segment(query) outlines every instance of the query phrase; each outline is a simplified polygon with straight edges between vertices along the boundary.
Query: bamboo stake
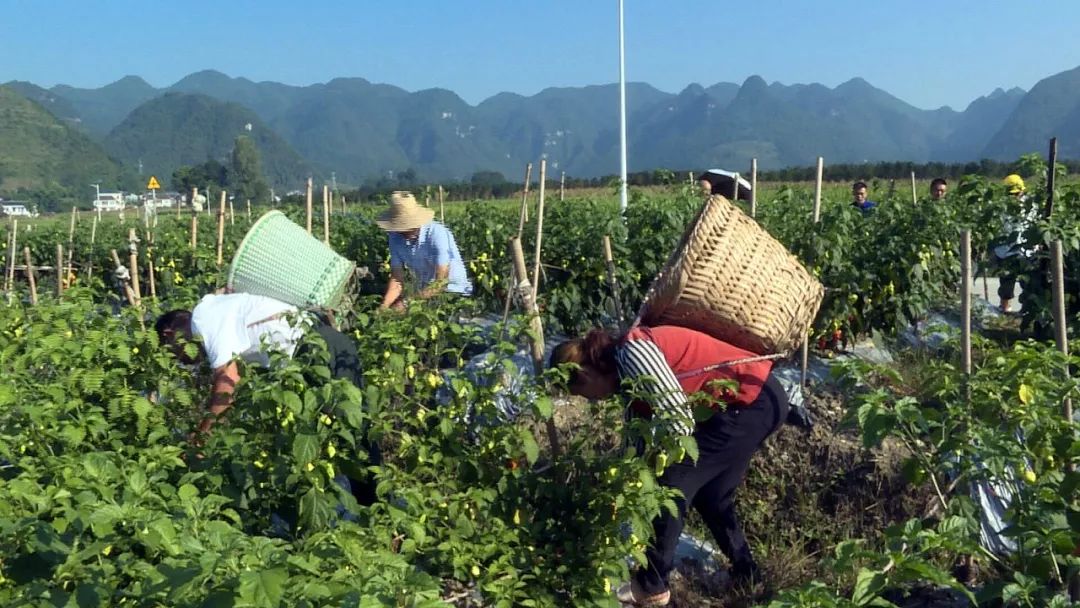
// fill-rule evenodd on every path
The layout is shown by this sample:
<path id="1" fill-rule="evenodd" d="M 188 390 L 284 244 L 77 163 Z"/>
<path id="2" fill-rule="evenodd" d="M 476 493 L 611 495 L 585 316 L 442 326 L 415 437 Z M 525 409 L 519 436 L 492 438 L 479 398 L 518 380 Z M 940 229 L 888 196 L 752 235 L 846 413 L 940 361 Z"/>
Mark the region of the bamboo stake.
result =
<path id="1" fill-rule="evenodd" d="M 1052 216 L 1054 205 L 1056 174 L 1055 170 L 1057 154 L 1057 138 L 1055 137 L 1050 139 L 1048 155 L 1047 188 L 1047 198 L 1044 211 L 1044 216 L 1047 220 Z"/>
<path id="2" fill-rule="evenodd" d="M 96 231 L 99 219 L 98 217 L 94 217 L 92 224 L 90 244 L 90 250 L 88 255 L 87 274 L 87 281 L 92 277 L 94 256 L 94 248 L 96 237 Z"/>
<path id="3" fill-rule="evenodd" d="M 325 184 L 323 187 L 323 227 L 324 243 L 329 245 L 330 235 L 329 201 L 329 187 Z"/>
<path id="4" fill-rule="evenodd" d="M 341 197 L 342 213 L 344 214 L 348 214 L 347 201 L 346 197 L 343 194 Z"/>
<path id="5" fill-rule="evenodd" d="M 1061 241 L 1056 240 L 1051 243 L 1053 289 L 1053 298 L 1056 344 L 1060 352 L 1068 357 L 1069 351 L 1064 293 L 1063 250 Z M 1063 411 L 1066 421 L 1072 422 L 1072 405 L 1071 398 L 1066 398 L 1063 405 Z M 1065 368 L 1066 379 L 1068 379 L 1069 369 L 1067 364 Z"/>
<path id="6" fill-rule="evenodd" d="M 137 301 L 134 293 L 130 286 L 126 281 L 123 285 L 126 298 L 130 306 L 135 307 L 137 306 Z M 112 249 L 110 252 L 112 260 L 114 262 L 116 269 L 123 268 L 116 250 Z"/>
<path id="7" fill-rule="evenodd" d="M 513 261 L 515 275 L 518 279 L 517 286 L 525 311 L 530 317 L 530 328 L 529 337 L 531 348 L 531 356 L 535 372 L 538 378 L 542 375 L 544 368 L 545 349 L 543 327 L 536 302 L 532 295 L 533 291 L 529 284 L 525 260 L 520 238 L 515 237 L 511 239 L 511 256 Z M 557 432 L 553 421 L 549 418 L 546 422 L 547 432 L 553 456 L 558 457 L 560 450 Z"/>
<path id="8" fill-rule="evenodd" d="M 27 275 L 30 291 L 30 301 L 32 305 L 36 305 L 38 301 L 35 275 L 34 271 L 34 267 L 32 262 L 30 248 L 28 247 L 24 247 L 24 256 L 27 269 Z"/>
<path id="9" fill-rule="evenodd" d="M 65 276 L 70 275 L 73 271 L 73 256 L 74 252 L 73 243 L 73 239 L 76 221 L 76 215 L 77 209 L 73 206 L 71 210 L 71 214 L 69 226 L 68 251 L 68 255 L 66 267 L 67 267 L 67 273 Z"/>
<path id="10" fill-rule="evenodd" d="M 444 189 L 440 184 L 438 187 L 438 196 L 440 215 L 440 222 L 443 223 L 445 222 L 444 206 Z"/>
<path id="11" fill-rule="evenodd" d="M 198 188 L 193 186 L 192 191 L 191 200 L 190 202 L 192 214 L 195 214 L 196 199 L 198 195 Z M 177 219 L 181 219 L 181 212 L 179 204 L 177 207 Z"/>
<path id="12" fill-rule="evenodd" d="M 528 209 L 527 205 L 529 188 L 531 179 L 532 164 L 528 163 L 527 165 L 524 183 L 523 195 L 519 219 L 519 227 L 517 233 L 517 237 L 520 238 L 523 232 L 525 223 L 528 221 Z"/>
<path id="13" fill-rule="evenodd" d="M 193 213 L 191 218 L 190 235 L 190 245 L 193 250 L 197 249 L 198 221 L 198 213 Z"/>
<path id="14" fill-rule="evenodd" d="M 918 199 L 916 187 L 916 176 L 914 170 L 911 173 L 911 184 L 913 205 L 918 205 Z"/>
<path id="15" fill-rule="evenodd" d="M 246 212 L 247 218 L 250 223 L 251 220 L 251 203 L 250 199 L 246 199 Z"/>
<path id="16" fill-rule="evenodd" d="M 623 312 L 619 286 L 616 275 L 616 268 L 614 262 L 611 244 L 611 240 L 609 235 L 604 235 L 602 241 L 602 247 L 606 267 L 609 286 L 612 293 L 614 306 L 614 310 L 620 329 L 625 326 L 625 318 Z"/>
<path id="17" fill-rule="evenodd" d="M 157 299 L 156 292 L 156 284 L 154 260 L 153 258 L 152 235 L 149 235 L 149 243 L 146 250 L 149 287 L 150 293 L 150 297 L 155 300 Z"/>
<path id="18" fill-rule="evenodd" d="M 758 168 L 757 163 L 757 159 L 754 157 L 751 161 L 751 189 L 750 212 L 752 218 L 756 218 L 757 198 L 757 174 Z"/>
<path id="19" fill-rule="evenodd" d="M 63 271 L 63 246 L 61 243 L 57 243 L 56 248 L 56 262 L 57 284 L 56 290 L 57 298 L 61 298 L 64 290 Z"/>
<path id="20" fill-rule="evenodd" d="M 819 156 L 817 160 L 814 199 L 813 222 L 816 226 L 820 221 L 820 212 L 823 171 L 823 157 Z M 801 350 L 801 386 L 807 386 L 809 359 L 809 327 L 803 339 Z"/>
<path id="21" fill-rule="evenodd" d="M 732 197 L 731 201 L 734 202 L 738 200 L 739 182 L 740 176 L 737 171 L 734 175 L 733 186 L 733 190 Z"/>
<path id="22" fill-rule="evenodd" d="M 562 170 L 560 180 L 560 202 L 563 202 L 565 199 L 565 171 Z"/>
<path id="23" fill-rule="evenodd" d="M 534 249 L 534 266 L 532 278 L 532 297 L 534 301 L 537 299 L 538 293 L 543 228 L 545 195 L 546 167 L 546 159 L 542 159 L 540 165 L 539 197 L 537 215 L 537 224 L 536 237 Z"/>
<path id="24" fill-rule="evenodd" d="M 333 215 L 334 211 L 334 193 L 331 189 L 328 194 L 328 201 L 330 214 Z"/>
<path id="25" fill-rule="evenodd" d="M 962 314 L 961 323 L 962 370 L 965 377 L 965 383 L 969 380 L 972 370 L 971 327 L 972 292 L 971 265 L 971 230 L 963 230 L 961 236 L 961 268 L 962 272 L 961 295 Z"/>
<path id="26" fill-rule="evenodd" d="M 823 175 L 823 157 L 819 156 L 817 160 L 816 171 L 815 189 L 814 194 L 813 221 L 816 225 L 820 220 L 820 215 L 821 199 Z"/>
<path id="27" fill-rule="evenodd" d="M 313 186 L 311 177 L 309 177 L 307 181 L 306 190 L 306 228 L 308 233 L 312 234 L 312 190 Z"/>
<path id="28" fill-rule="evenodd" d="M 235 225 L 235 221 L 234 206 L 233 202 L 230 198 L 229 203 L 229 208 L 230 226 Z"/>
<path id="29" fill-rule="evenodd" d="M 14 261 L 17 250 L 18 219 L 12 219 L 12 230 L 9 249 L 7 275 L 6 273 L 5 290 L 8 295 L 8 303 L 11 304 L 11 299 L 14 281 Z"/>
<path id="30" fill-rule="evenodd" d="M 227 192 L 222 190 L 219 204 L 217 230 L 216 265 L 219 267 L 223 264 L 223 241 L 224 231 L 225 209 Z"/>
<path id="31" fill-rule="evenodd" d="M 129 267 L 131 275 L 132 288 L 136 298 L 136 302 L 141 302 L 141 289 L 139 277 L 138 252 L 138 240 L 135 229 L 133 228 L 129 230 Z"/>

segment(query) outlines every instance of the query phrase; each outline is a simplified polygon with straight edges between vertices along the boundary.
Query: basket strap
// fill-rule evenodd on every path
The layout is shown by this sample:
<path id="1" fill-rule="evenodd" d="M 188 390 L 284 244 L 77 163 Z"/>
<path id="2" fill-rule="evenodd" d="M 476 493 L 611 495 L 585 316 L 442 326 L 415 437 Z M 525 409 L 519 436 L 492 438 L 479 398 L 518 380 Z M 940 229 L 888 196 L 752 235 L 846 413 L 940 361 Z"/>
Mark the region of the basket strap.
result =
<path id="1" fill-rule="evenodd" d="M 713 364 L 705 367 L 690 371 L 676 374 L 676 378 L 680 380 L 723 368 L 737 365 L 765 361 L 774 360 L 786 357 L 784 354 L 773 354 L 769 355 L 764 355 L 745 358 L 722 363 Z"/>

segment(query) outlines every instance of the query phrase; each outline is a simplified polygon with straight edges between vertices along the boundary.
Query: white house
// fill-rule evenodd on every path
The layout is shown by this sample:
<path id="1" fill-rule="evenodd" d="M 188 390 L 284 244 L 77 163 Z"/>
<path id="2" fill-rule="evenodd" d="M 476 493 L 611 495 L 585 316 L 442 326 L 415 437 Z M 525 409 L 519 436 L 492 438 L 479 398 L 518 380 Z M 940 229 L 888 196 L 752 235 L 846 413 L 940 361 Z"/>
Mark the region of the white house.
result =
<path id="1" fill-rule="evenodd" d="M 124 195 L 120 192 L 101 192 L 93 203 L 94 210 L 107 211 L 112 211 L 123 210 L 125 207 Z"/>
<path id="2" fill-rule="evenodd" d="M 4 201 L 0 203 L 0 210 L 2 210 L 2 215 L 11 216 L 30 216 L 32 215 L 25 205 L 25 203 L 13 201 Z"/>

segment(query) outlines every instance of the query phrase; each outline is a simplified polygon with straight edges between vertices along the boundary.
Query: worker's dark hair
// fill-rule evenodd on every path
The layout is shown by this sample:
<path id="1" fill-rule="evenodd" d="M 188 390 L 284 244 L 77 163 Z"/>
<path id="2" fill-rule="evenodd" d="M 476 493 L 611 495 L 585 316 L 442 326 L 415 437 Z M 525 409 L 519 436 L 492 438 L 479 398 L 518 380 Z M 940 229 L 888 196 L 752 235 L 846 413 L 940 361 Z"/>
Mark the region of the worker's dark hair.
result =
<path id="1" fill-rule="evenodd" d="M 602 329 L 592 329 L 582 337 L 575 338 L 562 342 L 553 350 L 549 363 L 549 367 L 555 367 L 567 363 L 573 363 L 583 367 L 589 367 L 600 373 L 607 374 L 616 373 L 615 349 L 619 338 Z M 571 372 L 569 379 L 571 385 L 578 380 L 577 370 Z"/>
<path id="2" fill-rule="evenodd" d="M 932 180 L 930 187 L 932 191 L 936 186 L 941 185 L 947 187 L 948 183 L 944 178 L 939 177 Z"/>
<path id="3" fill-rule="evenodd" d="M 868 188 L 867 184 L 865 182 L 861 181 L 855 181 L 852 186 L 852 190 L 853 192 L 859 189 L 864 188 Z"/>
<path id="4" fill-rule="evenodd" d="M 192 311 L 181 309 L 176 309 L 162 314 L 155 323 L 155 329 L 161 344 L 172 351 L 176 357 L 184 363 L 191 364 L 198 362 L 201 357 L 202 351 L 201 347 L 197 356 L 193 358 L 188 356 L 184 348 L 185 343 L 194 342 L 191 325 Z"/>

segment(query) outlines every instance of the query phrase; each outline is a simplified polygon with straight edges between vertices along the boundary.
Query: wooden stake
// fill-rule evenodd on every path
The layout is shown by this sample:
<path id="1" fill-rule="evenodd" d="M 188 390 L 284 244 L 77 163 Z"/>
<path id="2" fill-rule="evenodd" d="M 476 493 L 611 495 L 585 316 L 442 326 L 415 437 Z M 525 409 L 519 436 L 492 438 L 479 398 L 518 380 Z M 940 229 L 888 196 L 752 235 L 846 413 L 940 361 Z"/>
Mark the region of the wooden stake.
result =
<path id="1" fill-rule="evenodd" d="M 152 299 L 156 300 L 156 287 L 155 270 L 153 256 L 153 249 L 148 246 L 147 249 L 147 258 L 148 276 L 150 295 Z"/>
<path id="2" fill-rule="evenodd" d="M 962 370 L 965 377 L 965 383 L 969 380 L 972 370 L 971 329 L 972 289 L 971 266 L 972 262 L 971 253 L 971 230 L 963 230 L 961 236 L 961 272 L 962 276 L 961 289 L 961 302 L 962 308 L 961 325 Z"/>
<path id="3" fill-rule="evenodd" d="M 36 281 L 33 263 L 32 262 L 30 248 L 28 247 L 24 247 L 24 257 L 27 269 L 27 275 L 30 291 L 30 301 L 32 305 L 36 305 L 38 300 L 37 295 Z"/>
<path id="4" fill-rule="evenodd" d="M 621 330 L 625 325 L 625 318 L 623 312 L 619 286 L 616 274 L 616 268 L 614 262 L 610 237 L 609 235 L 604 235 L 602 241 L 602 247 L 607 273 L 608 282 L 612 295 L 614 306 L 614 312 Z"/>
<path id="5" fill-rule="evenodd" d="M 739 182 L 740 176 L 737 171 L 734 175 L 733 185 L 732 202 L 736 202 L 738 199 Z"/>
<path id="6" fill-rule="evenodd" d="M 219 268 L 223 263 L 223 241 L 224 231 L 225 211 L 226 199 L 227 195 L 226 191 L 222 190 L 220 197 L 218 214 L 217 233 L 216 264 Z"/>
<path id="7" fill-rule="evenodd" d="M 757 159 L 753 158 L 751 161 L 751 174 L 750 213 L 752 218 L 756 218 L 757 196 L 757 173 L 758 169 L 757 164 Z"/>
<path id="8" fill-rule="evenodd" d="M 813 222 L 816 226 L 820 221 L 820 212 L 823 171 L 823 157 L 819 156 L 817 160 L 814 199 Z M 809 354 L 809 333 L 810 329 L 808 328 L 803 340 L 801 351 L 801 385 L 806 387 L 808 376 Z"/>
<path id="9" fill-rule="evenodd" d="M 190 243 L 192 250 L 197 249 L 198 233 L 198 213 L 193 213 L 191 218 L 190 235 Z"/>
<path id="10" fill-rule="evenodd" d="M 76 221 L 76 213 L 77 209 L 73 206 L 71 210 L 71 214 L 69 227 L 68 252 L 67 265 L 66 263 L 67 272 L 66 276 L 71 274 L 73 270 L 73 255 L 74 251 L 73 244 L 73 239 Z"/>
<path id="11" fill-rule="evenodd" d="M 525 312 L 530 316 L 530 329 L 529 336 L 531 348 L 531 356 L 535 372 L 538 378 L 542 375 L 545 367 L 545 349 L 543 328 L 536 302 L 532 295 L 533 291 L 529 284 L 525 260 L 520 238 L 514 236 L 511 240 L 511 256 L 513 261 L 515 275 L 518 279 L 516 288 L 520 295 Z M 553 456 L 558 457 L 560 450 L 557 432 L 553 420 L 547 419 L 546 425 L 549 441 L 551 445 Z"/>
<path id="12" fill-rule="evenodd" d="M 90 250 L 88 255 L 87 272 L 87 281 L 92 277 L 94 256 L 94 248 L 96 237 L 96 231 L 99 219 L 98 217 L 94 217 L 92 224 L 90 244 Z"/>
<path id="13" fill-rule="evenodd" d="M 916 176 L 914 170 L 911 173 L 911 184 L 913 205 L 917 206 L 918 202 L 918 198 L 916 186 Z"/>
<path id="14" fill-rule="evenodd" d="M 64 289 L 64 281 L 63 272 L 64 268 L 63 247 L 61 243 L 57 243 L 56 248 L 56 263 L 57 285 L 56 290 L 57 298 L 62 297 Z"/>
<path id="15" fill-rule="evenodd" d="M 347 200 L 345 196 L 343 194 L 341 197 L 342 213 L 347 215 L 348 211 L 347 204 Z"/>
<path id="16" fill-rule="evenodd" d="M 235 225 L 235 221 L 234 206 L 233 202 L 230 198 L 229 202 L 229 206 L 230 226 Z"/>
<path id="17" fill-rule="evenodd" d="M 1053 300 L 1055 328 L 1055 338 L 1057 347 L 1060 352 L 1068 357 L 1069 349 L 1067 331 L 1067 323 L 1064 290 L 1063 253 L 1062 242 L 1056 240 L 1051 243 Z M 1066 398 L 1063 404 L 1063 413 L 1066 421 L 1072 422 L 1072 405 L 1071 398 Z M 1065 369 L 1066 378 L 1068 380 L 1069 368 L 1066 364 Z"/>
<path id="18" fill-rule="evenodd" d="M 313 208 L 312 203 L 312 191 L 313 185 L 311 176 L 307 179 L 306 194 L 306 228 L 308 233 L 312 234 L 312 212 Z"/>
<path id="19" fill-rule="evenodd" d="M 250 223 L 251 220 L 251 203 L 250 199 L 246 199 L 246 212 L 247 218 Z"/>
<path id="20" fill-rule="evenodd" d="M 820 214 L 822 187 L 823 175 L 823 157 L 819 156 L 817 160 L 816 171 L 815 189 L 814 194 L 813 221 L 816 225 L 820 220 Z"/>
<path id="21" fill-rule="evenodd" d="M 540 165 L 539 198 L 537 214 L 537 226 L 534 253 L 534 266 L 532 278 L 532 297 L 534 301 L 537 299 L 541 258 L 545 195 L 546 169 L 546 159 L 542 159 Z"/>
<path id="22" fill-rule="evenodd" d="M 137 301 L 134 293 L 129 284 L 126 281 L 123 285 L 126 297 L 130 306 L 135 307 L 137 306 Z M 116 268 L 121 268 L 122 266 L 116 250 L 110 250 L 110 254 Z"/>
<path id="23" fill-rule="evenodd" d="M 191 206 L 191 211 L 194 216 L 195 212 L 196 199 L 198 195 L 198 188 L 193 186 L 190 204 Z M 181 213 L 180 206 L 178 203 L 177 208 L 177 219 L 181 218 Z"/>
<path id="24" fill-rule="evenodd" d="M 522 235 L 525 223 L 528 221 L 528 207 L 527 205 L 529 189 L 531 178 L 532 163 L 528 163 L 527 165 L 524 183 L 523 194 L 519 220 L 519 227 L 517 233 L 518 239 Z"/>
<path id="25" fill-rule="evenodd" d="M 440 214 L 440 222 L 443 223 L 445 222 L 444 206 L 444 189 L 440 184 L 438 187 L 438 198 Z"/>
<path id="26" fill-rule="evenodd" d="M 10 304 L 12 300 L 12 292 L 14 285 L 14 262 L 17 249 L 18 219 L 13 219 L 8 258 L 8 266 L 5 283 L 5 290 L 8 295 L 8 303 Z"/>
<path id="27" fill-rule="evenodd" d="M 565 171 L 562 170 L 560 180 L 560 202 L 563 202 L 565 199 Z"/>
<path id="28" fill-rule="evenodd" d="M 1044 216 L 1047 220 L 1052 216 L 1054 204 L 1056 173 L 1054 169 L 1056 165 L 1057 149 L 1057 138 L 1055 137 L 1050 139 L 1049 148 L 1049 154 L 1047 176 L 1047 198 L 1044 212 Z"/>
<path id="29" fill-rule="evenodd" d="M 330 235 L 329 197 L 329 187 L 325 184 L 323 187 L 323 223 L 324 243 L 329 245 Z"/>
<path id="30" fill-rule="evenodd" d="M 137 302 L 141 302 L 141 289 L 139 277 L 138 252 L 138 240 L 136 232 L 134 228 L 129 230 L 129 268 L 131 275 L 132 288 Z"/>

